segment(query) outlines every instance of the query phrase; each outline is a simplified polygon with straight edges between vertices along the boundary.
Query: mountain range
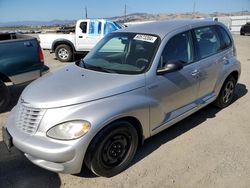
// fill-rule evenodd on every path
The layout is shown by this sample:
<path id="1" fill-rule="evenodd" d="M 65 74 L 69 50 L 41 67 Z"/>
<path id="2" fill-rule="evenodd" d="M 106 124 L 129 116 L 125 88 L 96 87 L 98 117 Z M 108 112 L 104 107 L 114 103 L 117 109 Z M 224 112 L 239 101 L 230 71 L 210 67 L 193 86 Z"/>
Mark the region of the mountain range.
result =
<path id="1" fill-rule="evenodd" d="M 190 12 L 184 13 L 165 13 L 157 14 L 139 13 L 135 13 L 124 16 L 123 16 L 110 17 L 106 19 L 110 19 L 124 23 L 124 22 L 141 21 L 159 20 L 170 19 L 182 19 L 199 18 L 214 17 L 235 16 L 246 15 L 250 15 L 250 11 L 240 11 L 242 12 L 223 13 L 219 12 L 209 13 L 203 13 L 199 12 L 191 13 Z M 13 27 L 26 26 L 30 27 L 35 26 L 53 26 L 68 25 L 75 24 L 76 20 L 53 20 L 51 21 L 30 21 L 10 22 L 0 22 L 0 27 Z"/>

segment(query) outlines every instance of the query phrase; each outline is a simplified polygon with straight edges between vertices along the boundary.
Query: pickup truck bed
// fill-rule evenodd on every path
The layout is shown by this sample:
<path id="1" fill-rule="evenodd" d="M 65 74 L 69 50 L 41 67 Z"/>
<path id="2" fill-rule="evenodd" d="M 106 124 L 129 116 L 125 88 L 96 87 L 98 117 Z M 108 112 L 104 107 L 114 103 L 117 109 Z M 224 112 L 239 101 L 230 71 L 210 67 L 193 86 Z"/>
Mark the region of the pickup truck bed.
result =
<path id="1" fill-rule="evenodd" d="M 21 84 L 35 79 L 40 77 L 44 71 L 48 71 L 48 67 L 44 65 L 44 61 L 43 54 L 37 39 L 29 36 L 13 33 L 6 33 L 4 34 L 0 34 L 0 112 L 2 108 L 3 109 L 10 97 L 7 85 L 12 85 Z"/>

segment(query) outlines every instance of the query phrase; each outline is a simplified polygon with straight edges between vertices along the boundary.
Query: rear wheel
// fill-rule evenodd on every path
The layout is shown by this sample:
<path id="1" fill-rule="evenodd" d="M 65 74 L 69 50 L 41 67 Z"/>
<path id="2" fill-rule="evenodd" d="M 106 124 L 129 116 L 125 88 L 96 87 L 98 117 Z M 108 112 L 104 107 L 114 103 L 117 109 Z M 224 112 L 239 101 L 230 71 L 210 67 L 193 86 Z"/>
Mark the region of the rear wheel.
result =
<path id="1" fill-rule="evenodd" d="M 57 59 L 62 62 L 68 62 L 72 61 L 73 53 L 71 47 L 67 45 L 63 44 L 62 44 L 58 46 L 57 46 L 55 50 L 55 54 Z"/>
<path id="2" fill-rule="evenodd" d="M 9 94 L 9 90 L 7 86 L 0 80 L 0 112 L 4 111 L 6 108 L 9 102 L 9 97 L 10 99 Z"/>
<path id="3" fill-rule="evenodd" d="M 236 84 L 236 81 L 234 77 L 232 76 L 230 76 L 224 83 L 218 97 L 217 98 L 215 102 L 215 105 L 219 107 L 220 108 L 224 108 L 231 104 L 233 97 Z"/>
<path id="4" fill-rule="evenodd" d="M 86 152 L 85 162 L 88 168 L 94 173 L 99 176 L 110 177 L 115 175 L 126 169 L 133 158 L 136 152 L 138 144 L 138 135 L 136 130 L 133 125 L 128 122 L 124 121 L 118 121 L 111 124 L 102 130 L 95 138 L 88 149 L 87 154 Z"/>

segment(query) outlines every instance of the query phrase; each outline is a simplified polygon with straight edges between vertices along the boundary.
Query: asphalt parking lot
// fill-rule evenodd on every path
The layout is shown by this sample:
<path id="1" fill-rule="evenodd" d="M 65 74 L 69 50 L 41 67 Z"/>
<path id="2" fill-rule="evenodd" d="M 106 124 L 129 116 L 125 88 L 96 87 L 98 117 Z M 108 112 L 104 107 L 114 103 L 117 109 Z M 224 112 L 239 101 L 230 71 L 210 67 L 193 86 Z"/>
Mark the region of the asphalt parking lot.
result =
<path id="1" fill-rule="evenodd" d="M 250 183 L 250 95 L 248 91 L 250 87 L 250 36 L 244 36 L 234 35 L 237 51 L 238 58 L 242 64 L 242 74 L 236 89 L 236 93 L 232 104 L 224 110 L 220 110 L 210 105 L 177 124 L 145 141 L 144 146 L 139 149 L 132 163 L 128 169 L 115 177 L 110 178 L 96 177 L 92 173 L 85 169 L 80 174 L 74 175 L 58 174 L 40 168 L 34 165 L 25 158 L 21 152 L 14 148 L 11 152 L 7 151 L 3 143 L 0 129 L 0 187 L 8 188 L 9 187 L 71 187 L 110 187 L 198 187 L 249 187 Z M 15 88 L 11 88 L 13 97 L 11 103 L 7 112 L 0 114 L 0 128 L 5 125 L 10 110 L 15 104 L 21 92 L 26 85 Z M 46 65 L 47 64 L 52 72 L 56 68 L 66 65 L 54 59 L 54 54 L 50 54 L 44 51 Z"/>

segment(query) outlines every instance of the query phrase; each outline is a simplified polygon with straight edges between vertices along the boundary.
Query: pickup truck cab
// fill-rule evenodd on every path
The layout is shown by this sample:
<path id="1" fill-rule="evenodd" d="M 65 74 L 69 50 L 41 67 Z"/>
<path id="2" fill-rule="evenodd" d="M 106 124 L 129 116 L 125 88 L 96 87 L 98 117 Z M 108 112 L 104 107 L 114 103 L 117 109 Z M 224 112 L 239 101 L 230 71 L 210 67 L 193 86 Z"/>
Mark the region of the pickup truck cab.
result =
<path id="1" fill-rule="evenodd" d="M 86 53 L 90 51 L 96 44 L 102 38 L 107 34 L 111 32 L 116 30 L 121 29 L 121 25 L 113 21 L 102 19 L 84 19 L 82 20 L 78 20 L 75 27 L 75 33 L 63 34 L 56 33 L 48 34 L 41 34 L 39 35 L 41 47 L 44 49 L 50 50 L 55 53 L 58 60 L 62 62 L 68 62 L 72 60 L 74 53 Z"/>
<path id="2" fill-rule="evenodd" d="M 16 85 L 31 81 L 38 78 L 45 72 L 50 68 L 44 65 L 44 59 L 42 51 L 37 39 L 29 36 L 15 33 L 5 33 L 0 35 L 0 111 L 3 111 L 7 104 L 10 98 L 9 88 L 8 86 L 12 85 Z"/>

